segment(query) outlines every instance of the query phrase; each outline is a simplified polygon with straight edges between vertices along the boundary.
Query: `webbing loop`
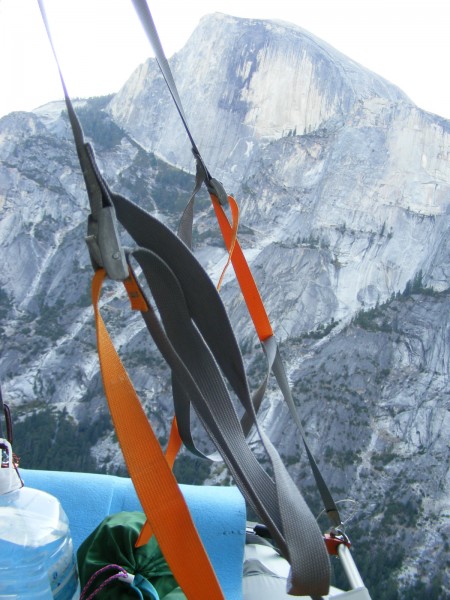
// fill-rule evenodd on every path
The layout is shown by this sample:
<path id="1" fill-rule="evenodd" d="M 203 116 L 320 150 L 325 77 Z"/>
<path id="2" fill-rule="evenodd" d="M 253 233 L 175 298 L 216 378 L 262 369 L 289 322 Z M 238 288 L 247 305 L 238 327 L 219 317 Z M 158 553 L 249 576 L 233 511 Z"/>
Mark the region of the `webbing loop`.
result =
<path id="1" fill-rule="evenodd" d="M 329 584 L 329 564 L 322 536 L 315 520 L 297 487 L 293 482 L 273 445 L 258 425 L 252 400 L 249 391 L 241 354 L 222 301 L 209 277 L 185 244 L 164 225 L 141 208 L 118 194 L 112 195 L 119 221 L 140 247 L 132 253 L 142 270 L 157 306 L 163 327 L 150 309 L 142 315 L 156 344 L 198 415 L 200 420 L 224 459 L 234 479 L 247 500 L 267 524 L 276 543 L 292 566 L 291 594 L 326 594 Z M 256 429 L 273 468 L 274 480 L 269 476 L 259 463 L 249 445 L 232 403 L 221 371 L 223 372 Z"/>

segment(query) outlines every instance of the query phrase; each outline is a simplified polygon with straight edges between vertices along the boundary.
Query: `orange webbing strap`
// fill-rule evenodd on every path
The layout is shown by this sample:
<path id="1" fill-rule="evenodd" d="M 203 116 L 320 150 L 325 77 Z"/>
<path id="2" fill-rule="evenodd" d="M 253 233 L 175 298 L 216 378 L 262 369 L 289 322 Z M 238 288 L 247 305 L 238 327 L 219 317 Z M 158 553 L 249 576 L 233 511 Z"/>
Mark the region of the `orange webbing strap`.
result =
<path id="1" fill-rule="evenodd" d="M 124 286 L 129 298 L 132 310 L 138 310 L 145 313 L 149 308 L 146 300 L 136 280 L 133 272 L 130 267 L 129 273 L 129 277 L 123 281 Z M 175 416 L 172 423 L 172 424 L 168 443 L 165 454 L 166 461 L 172 470 L 176 458 L 182 445 L 182 441 L 178 430 L 178 426 Z"/>
<path id="2" fill-rule="evenodd" d="M 239 208 L 237 203 L 232 196 L 228 196 L 228 200 L 232 217 L 232 222 L 231 227 L 229 244 L 228 249 L 228 258 L 217 285 L 217 290 L 220 290 L 226 271 L 232 259 L 233 254 L 237 240 L 237 234 L 239 222 Z"/>
<path id="3" fill-rule="evenodd" d="M 99 311 L 98 304 L 105 271 L 101 269 L 95 273 L 92 283 L 92 298 L 95 315 L 98 351 L 104 388 L 113 422 L 129 473 L 150 526 L 156 537 L 166 560 L 175 578 L 189 600 L 225 600 L 212 567 L 194 524 L 183 496 L 124 367 L 113 345 Z"/>
<path id="4" fill-rule="evenodd" d="M 132 309 L 144 312 L 148 311 L 148 304 L 135 278 L 132 270 L 130 269 L 128 278 L 123 281 Z M 166 461 L 171 469 L 173 469 L 174 462 L 182 445 L 182 441 L 179 432 L 176 417 L 174 417 L 172 423 L 169 439 L 165 454 Z M 151 527 L 147 519 L 136 541 L 136 547 L 144 545 L 148 542 L 153 534 Z"/>
<path id="5" fill-rule="evenodd" d="M 165 459 L 170 469 L 173 469 L 174 462 L 182 445 L 182 441 L 178 429 L 176 417 L 174 417 L 172 421 L 171 432 L 170 431 L 169 441 L 165 453 Z M 148 520 L 146 520 L 143 526 L 136 542 L 136 548 L 145 545 L 149 541 L 153 534 L 151 527 Z"/>
<path id="6" fill-rule="evenodd" d="M 171 432 L 170 431 L 169 441 L 165 453 L 165 457 L 168 464 L 172 470 L 176 458 L 182 445 L 182 441 L 178 430 L 178 426 L 177 421 L 175 416 L 172 421 Z"/>
<path id="7" fill-rule="evenodd" d="M 230 224 L 228 218 L 219 201 L 214 194 L 210 194 L 212 202 L 224 241 L 230 254 L 232 263 L 245 301 L 257 333 L 260 340 L 265 340 L 273 335 L 273 331 L 258 289 L 239 243 L 235 234 L 233 238 L 233 228 Z M 236 204 L 235 200 L 229 195 L 230 208 Z"/>

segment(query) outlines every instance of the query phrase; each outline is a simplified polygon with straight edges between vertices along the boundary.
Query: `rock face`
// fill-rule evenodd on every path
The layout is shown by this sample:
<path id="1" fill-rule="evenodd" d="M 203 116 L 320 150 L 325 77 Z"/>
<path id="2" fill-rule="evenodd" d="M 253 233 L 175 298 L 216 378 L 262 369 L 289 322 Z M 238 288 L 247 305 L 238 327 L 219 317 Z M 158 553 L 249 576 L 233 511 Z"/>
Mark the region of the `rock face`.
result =
<path id="1" fill-rule="evenodd" d="M 278 284 L 267 293 L 270 306 L 272 296 L 294 298 L 295 310 L 282 317 L 286 335 L 295 335 L 333 317 L 340 319 L 362 307 L 371 307 L 405 286 L 421 269 L 426 275 L 427 283 L 439 291 L 447 288 L 450 275 L 448 236 L 449 223 L 450 159 L 447 149 L 450 142 L 450 123 L 417 109 L 399 89 L 361 67 L 301 29 L 281 23 L 237 19 L 223 15 L 205 17 L 182 51 L 173 58 L 174 74 L 194 137 L 212 173 L 240 198 L 244 225 L 262 233 L 257 241 L 261 265 L 269 258 Z M 166 160 L 186 168 L 193 168 L 189 144 L 154 59 L 139 67 L 108 107 L 114 119 L 148 150 L 156 152 Z M 303 273 L 305 260 L 310 274 L 299 298 L 298 282 L 291 277 L 292 269 Z M 311 244 L 323 250 L 315 255 L 316 266 L 311 270 Z"/>
<path id="2" fill-rule="evenodd" d="M 172 59 L 174 74 L 194 137 L 213 175 L 235 193 L 241 207 L 240 240 L 257 281 L 285 357 L 287 370 L 311 446 L 337 499 L 354 498 L 358 509 L 348 527 L 356 547 L 355 555 L 374 598 L 445 598 L 449 592 L 449 491 L 448 467 L 450 344 L 450 122 L 419 110 L 401 91 L 301 29 L 284 23 L 242 20 L 222 15 L 205 17 L 183 50 Z M 121 454 L 105 421 L 104 399 L 98 369 L 89 294 L 91 266 L 84 242 L 87 202 L 64 107 L 55 102 L 32 113 L 14 113 L 0 120 L 0 244 L 3 267 L 0 273 L 1 384 L 23 431 L 29 415 L 51 409 L 76 423 L 99 466 L 114 472 L 122 465 Z M 87 136 L 93 141 L 102 172 L 112 188 L 136 201 L 174 229 L 193 184 L 191 150 L 153 59 L 137 69 L 115 97 L 75 102 Z M 122 356 L 160 439 L 166 438 L 171 410 L 170 378 L 137 316 L 130 315 L 118 286 L 109 286 L 104 294 L 103 310 Z M 297 435 L 272 381 L 260 417 L 316 512 L 321 511 Z M 265 364 L 234 278 L 228 273 L 221 292 L 242 345 L 252 385 L 258 386 Z M 215 281 L 227 260 L 206 197 L 200 197 L 194 235 L 197 256 Z M 225 475 L 213 470 L 210 476 L 222 481 Z M 344 505 L 344 514 L 353 512 L 353 505 Z"/>
<path id="3" fill-rule="evenodd" d="M 342 55 L 304 30 L 286 23 L 239 19 L 217 13 L 203 18 L 186 45 L 172 60 L 174 76 L 197 145 L 212 169 L 227 184 L 239 185 L 248 168 L 249 163 L 267 143 L 290 134 L 300 135 L 323 128 L 329 121 L 345 117 L 358 101 L 374 97 L 409 102 L 401 91 Z M 177 114 L 171 102 L 164 81 L 154 60 L 150 60 L 139 67 L 111 103 L 110 110 L 115 119 L 145 147 L 160 154 L 169 161 L 184 167 L 192 166 L 192 157 Z"/>

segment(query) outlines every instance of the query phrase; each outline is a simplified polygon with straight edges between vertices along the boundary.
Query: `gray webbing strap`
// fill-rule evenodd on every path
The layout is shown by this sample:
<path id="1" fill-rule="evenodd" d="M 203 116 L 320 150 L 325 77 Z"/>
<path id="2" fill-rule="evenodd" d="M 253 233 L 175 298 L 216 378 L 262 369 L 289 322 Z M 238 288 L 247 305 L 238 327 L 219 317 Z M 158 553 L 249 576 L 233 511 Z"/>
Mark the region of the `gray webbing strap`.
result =
<path id="1" fill-rule="evenodd" d="M 228 197 L 221 183 L 211 176 L 196 144 L 188 124 L 187 120 L 177 88 L 167 59 L 164 52 L 155 24 L 146 0 L 132 0 L 134 7 L 155 55 L 156 60 L 172 97 L 192 146 L 192 150 L 198 166 L 200 166 L 204 173 L 204 181 L 208 190 L 216 196 L 222 205 L 227 205 Z"/>
<path id="2" fill-rule="evenodd" d="M 329 576 L 329 563 L 323 540 L 315 520 L 297 488 L 292 481 L 275 449 L 257 424 L 249 392 L 241 355 L 220 297 L 210 279 L 187 247 L 161 223 L 143 210 L 119 195 L 112 194 L 113 200 L 119 220 L 138 244 L 148 249 L 132 253 L 146 276 L 164 323 L 173 351 L 168 352 L 159 346 L 177 379 L 185 389 L 200 419 L 224 458 L 231 473 L 249 502 L 266 522 L 277 544 L 293 566 L 292 590 L 299 594 L 324 594 L 328 588 Z M 272 464 L 274 481 L 262 469 L 249 447 L 216 362 L 223 365 L 225 374 L 246 411 L 251 415 Z M 314 580 L 321 590 L 314 586 L 312 591 L 310 580 Z M 151 315 L 142 313 L 147 323 Z M 224 354 L 230 356 L 229 360 L 222 359 Z M 322 573 L 318 580 L 316 568 Z"/>
<path id="3" fill-rule="evenodd" d="M 112 195 L 118 218 L 127 231 L 131 234 L 138 246 L 157 249 L 159 256 L 173 268 L 187 296 L 187 301 L 193 313 L 193 317 L 225 376 L 240 399 L 244 399 L 243 407 L 250 416 L 254 411 L 254 404 L 249 396 L 244 366 L 238 344 L 234 336 L 221 336 L 221 327 L 232 330 L 227 313 L 221 301 L 217 304 L 218 293 L 207 274 L 185 245 L 161 223 L 139 207 L 117 194 Z M 258 403 L 263 396 L 264 385 L 258 392 Z M 205 308 L 215 305 L 215 314 Z M 203 284 L 194 286 L 191 283 L 192 279 Z"/>
<path id="4" fill-rule="evenodd" d="M 180 219 L 177 234 L 180 239 L 187 245 L 189 249 L 192 249 L 192 233 L 193 229 L 194 207 L 195 198 L 201 187 L 205 179 L 205 174 L 201 165 L 198 161 L 196 164 L 196 175 L 194 188 Z"/>
<path id="5" fill-rule="evenodd" d="M 277 452 L 267 437 L 258 427 L 254 412 L 252 416 L 272 465 L 274 476 L 273 481 L 261 467 L 247 443 L 224 382 L 213 356 L 205 343 L 201 324 L 195 321 L 188 303 L 191 290 L 182 288 L 181 282 L 167 263 L 158 256 L 156 245 L 151 242 L 152 250 L 140 249 L 132 253 L 143 270 L 164 324 L 166 338 L 159 326 L 155 326 L 155 314 L 151 311 L 143 313 L 155 341 L 181 384 L 186 389 L 200 419 L 220 451 L 240 488 L 250 503 L 267 524 L 277 544 L 292 566 L 291 593 L 317 596 L 327 592 L 329 579 L 329 563 L 322 536 L 314 518 L 286 470 Z M 206 281 L 216 296 L 216 302 L 207 309 L 213 315 L 221 301 L 209 279 L 197 281 L 195 277 L 191 277 L 189 285 L 203 293 L 208 293 L 203 288 Z M 231 328 L 221 328 L 219 333 L 225 338 L 233 335 Z M 241 400 L 245 406 L 252 406 L 247 388 L 247 398 Z M 189 252 L 186 259 L 197 262 Z M 145 224 L 153 234 L 150 220 Z M 171 260 L 174 264 L 178 263 L 178 257 Z M 152 225 L 161 226 L 156 220 Z"/>
<path id="6" fill-rule="evenodd" d="M 285 369 L 275 337 L 273 336 L 262 342 L 267 358 L 269 366 L 276 378 L 279 387 L 302 439 L 314 477 L 328 517 L 334 527 L 340 527 L 342 524 L 339 512 L 335 502 L 317 464 L 306 440 L 306 435 L 293 399 L 290 386 L 287 377 Z"/>
<path id="7" fill-rule="evenodd" d="M 88 229 L 86 240 L 94 269 L 101 267 L 105 268 L 109 277 L 115 280 L 125 280 L 128 276 L 128 272 L 125 255 L 122 247 L 117 229 L 114 211 L 107 186 L 97 167 L 94 154 L 90 145 L 85 142 L 82 129 L 73 107 L 62 73 L 52 38 L 43 0 L 38 0 L 39 8 L 58 70 L 63 90 L 70 123 L 73 134 L 78 157 L 85 182 L 91 210 L 88 222 Z"/>
<path id="8" fill-rule="evenodd" d="M 95 212 L 101 209 L 103 205 L 103 194 L 97 178 L 98 173 L 97 168 L 93 166 L 89 152 L 86 146 L 81 126 L 75 112 L 69 95 L 67 89 L 53 41 L 44 5 L 43 0 L 38 0 L 41 14 L 57 67 L 62 86 L 67 109 L 79 160 L 85 180 L 92 211 Z"/>
<path id="9" fill-rule="evenodd" d="M 135 9 L 141 22 L 142 26 L 153 49 L 158 64 L 177 109 L 191 143 L 195 155 L 196 151 L 200 155 L 188 125 L 184 110 L 178 92 L 171 70 L 160 41 L 158 33 L 148 6 L 146 0 L 132 0 Z"/>
<path id="10" fill-rule="evenodd" d="M 202 458 L 206 458 L 212 461 L 223 460 L 219 453 L 213 453 L 207 455 L 198 449 L 192 436 L 191 427 L 191 402 L 184 388 L 172 373 L 172 393 L 179 434 L 184 445 L 191 453 Z M 198 160 L 196 166 L 196 179 L 194 188 L 192 193 L 181 216 L 177 232 L 178 237 L 192 250 L 192 239 L 194 212 L 194 204 L 196 195 L 205 179 L 205 174 L 201 164 Z"/>

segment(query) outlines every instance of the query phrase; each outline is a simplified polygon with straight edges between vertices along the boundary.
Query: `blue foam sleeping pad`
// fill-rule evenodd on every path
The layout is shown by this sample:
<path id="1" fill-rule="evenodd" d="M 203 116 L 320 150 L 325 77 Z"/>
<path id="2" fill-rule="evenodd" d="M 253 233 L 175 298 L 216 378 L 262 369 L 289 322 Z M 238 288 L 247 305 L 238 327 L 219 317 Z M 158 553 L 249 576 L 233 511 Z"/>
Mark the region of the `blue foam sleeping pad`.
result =
<path id="1" fill-rule="evenodd" d="M 242 600 L 242 575 L 245 538 L 246 514 L 244 501 L 239 491 L 233 487 L 179 485 L 183 494 L 227 600 Z M 143 510 L 134 489 L 131 479 L 108 475 L 19 469 L 26 486 L 45 491 L 58 498 L 68 517 L 75 550 L 106 516 L 117 512 Z"/>

